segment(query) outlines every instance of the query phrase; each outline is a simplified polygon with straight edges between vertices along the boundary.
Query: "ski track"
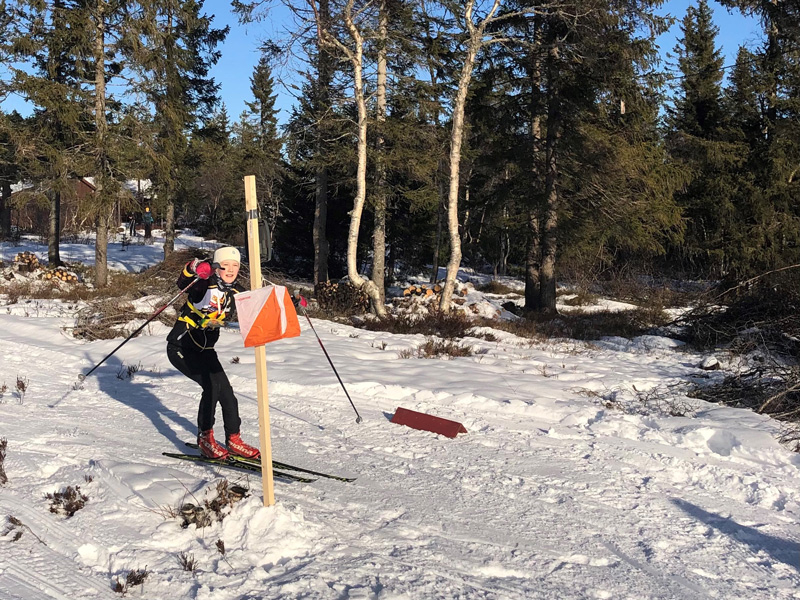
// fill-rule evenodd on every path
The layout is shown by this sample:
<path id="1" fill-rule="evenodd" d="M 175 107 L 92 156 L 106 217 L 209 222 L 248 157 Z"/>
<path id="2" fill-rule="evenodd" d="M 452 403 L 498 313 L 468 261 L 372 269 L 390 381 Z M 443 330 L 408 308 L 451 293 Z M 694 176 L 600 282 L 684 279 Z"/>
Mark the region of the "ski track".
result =
<path id="1" fill-rule="evenodd" d="M 0 330 L 0 350 L 11 369 L 31 379 L 23 404 L 9 393 L 0 402 L 0 436 L 10 439 L 6 467 L 10 483 L 0 490 L 0 517 L 16 516 L 48 545 L 41 545 L 26 529 L 18 542 L 0 534 L 0 599 L 119 598 L 111 589 L 115 577 L 146 565 L 152 576 L 130 597 L 211 599 L 322 598 L 476 598 L 777 599 L 800 598 L 797 461 L 778 450 L 749 450 L 745 433 L 725 428 L 713 410 L 695 419 L 659 418 L 610 411 L 575 394 L 575 389 L 644 389 L 678 381 L 693 371 L 664 348 L 635 349 L 628 353 L 576 343 L 536 345 L 513 338 L 494 343 L 473 339 L 487 353 L 458 361 L 398 360 L 395 353 L 425 339 L 420 336 L 389 336 L 321 322 L 318 328 L 365 421 L 359 426 L 337 382 L 313 352 L 317 341 L 307 335 L 268 348 L 273 449 L 275 459 L 358 478 L 354 484 L 319 479 L 312 484 L 276 484 L 277 507 L 261 508 L 259 478 L 224 469 L 183 463 L 159 455 L 192 439 L 199 389 L 165 364 L 163 335 L 136 338 L 78 389 L 69 389 L 77 372 L 105 356 L 119 340 L 83 345 L 59 334 L 59 319 L 8 316 Z M 219 476 L 249 486 L 255 494 L 235 507 L 227 520 L 202 530 L 182 529 L 163 512 L 186 501 L 202 501 Z M 239 397 L 244 433 L 252 439 L 258 432 L 252 354 L 240 348 L 238 334 L 224 331 L 219 352 Z M 452 440 L 390 424 L 387 419 L 401 406 L 464 422 L 470 433 Z M 45 493 L 77 484 L 91 499 L 71 520 L 49 513 Z M 179 551 L 194 554 L 201 565 L 195 573 L 182 572 L 176 558 Z M 748 417 L 763 441 L 774 433 L 768 422 Z M 144 366 L 131 380 L 116 377 L 130 363 Z M 229 548 L 225 560 L 214 548 L 218 538 Z M 375 347 L 386 337 L 387 349 Z"/>

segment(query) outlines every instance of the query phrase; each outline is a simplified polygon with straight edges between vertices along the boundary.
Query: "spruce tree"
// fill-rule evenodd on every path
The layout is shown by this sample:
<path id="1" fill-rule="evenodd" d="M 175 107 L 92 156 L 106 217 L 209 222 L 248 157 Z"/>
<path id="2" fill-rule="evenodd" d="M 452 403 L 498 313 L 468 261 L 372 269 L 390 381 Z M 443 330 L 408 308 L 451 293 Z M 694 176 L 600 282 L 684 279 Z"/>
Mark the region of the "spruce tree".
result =
<path id="1" fill-rule="evenodd" d="M 718 29 L 713 23 L 711 10 L 705 0 L 701 0 L 696 7 L 689 7 L 681 25 L 682 36 L 675 48 L 681 75 L 677 81 L 674 105 L 668 108 L 667 137 L 669 151 L 678 166 L 684 170 L 690 179 L 687 185 L 676 194 L 676 200 L 682 209 L 686 225 L 685 237 L 674 253 L 688 271 L 701 276 L 719 277 L 728 266 L 734 215 L 733 199 L 735 171 L 741 167 L 742 149 L 727 139 L 721 90 L 723 59 L 715 44 Z"/>
<path id="2" fill-rule="evenodd" d="M 152 108 L 157 130 L 155 137 L 148 146 L 153 168 L 153 178 L 159 205 L 164 214 L 166 231 L 164 247 L 165 257 L 174 250 L 175 223 L 175 209 L 179 191 L 186 174 L 187 135 L 199 118 L 208 116 L 218 101 L 218 86 L 209 75 L 210 68 L 220 58 L 216 46 L 223 41 L 229 28 L 217 29 L 212 27 L 213 18 L 203 13 L 203 0 L 155 0 L 143 6 L 143 11 L 137 22 L 139 32 L 132 56 L 140 78 L 138 89 L 143 92 Z"/>
<path id="3" fill-rule="evenodd" d="M 61 228 L 60 217 L 62 196 L 72 196 L 75 192 L 73 177 L 87 172 L 87 157 L 83 151 L 83 145 L 92 126 L 86 110 L 87 97 L 82 76 L 88 55 L 84 36 L 84 16 L 79 2 L 71 0 L 19 0 L 7 9 L 11 18 L 6 38 L 3 43 L 4 51 L 15 61 L 8 66 L 13 75 L 7 87 L 34 105 L 33 116 L 22 138 L 17 140 L 18 161 L 23 170 L 22 176 L 37 186 L 28 195 L 32 201 L 47 201 L 50 211 L 48 260 L 52 266 L 61 264 L 59 248 Z"/>

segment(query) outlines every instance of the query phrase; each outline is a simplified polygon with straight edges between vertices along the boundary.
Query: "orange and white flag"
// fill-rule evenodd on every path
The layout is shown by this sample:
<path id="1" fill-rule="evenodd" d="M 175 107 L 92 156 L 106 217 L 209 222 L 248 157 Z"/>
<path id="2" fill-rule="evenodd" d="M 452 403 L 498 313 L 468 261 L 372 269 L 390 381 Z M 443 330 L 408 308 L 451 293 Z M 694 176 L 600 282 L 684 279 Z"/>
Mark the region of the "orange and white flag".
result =
<path id="1" fill-rule="evenodd" d="M 235 295 L 235 299 L 241 333 L 245 347 L 256 347 L 279 339 L 300 336 L 300 327 L 296 311 L 286 287 L 270 285 L 250 291 L 243 292 Z"/>

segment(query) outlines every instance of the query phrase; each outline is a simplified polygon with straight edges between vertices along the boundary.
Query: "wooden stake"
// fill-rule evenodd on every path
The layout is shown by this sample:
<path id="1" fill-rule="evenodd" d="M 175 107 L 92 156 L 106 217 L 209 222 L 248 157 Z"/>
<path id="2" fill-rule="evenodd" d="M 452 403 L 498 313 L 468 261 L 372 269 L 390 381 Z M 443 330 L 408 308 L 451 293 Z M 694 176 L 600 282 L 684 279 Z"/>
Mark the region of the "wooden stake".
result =
<path id="1" fill-rule="evenodd" d="M 256 370 L 259 423 L 259 445 L 261 453 L 263 500 L 265 506 L 271 506 L 275 504 L 270 427 L 267 368 L 265 345 L 254 347 Z M 244 178 L 247 219 L 248 243 L 248 251 L 251 289 L 255 290 L 262 287 L 262 274 L 260 262 L 260 252 L 258 222 L 258 213 L 255 176 L 249 175 Z"/>

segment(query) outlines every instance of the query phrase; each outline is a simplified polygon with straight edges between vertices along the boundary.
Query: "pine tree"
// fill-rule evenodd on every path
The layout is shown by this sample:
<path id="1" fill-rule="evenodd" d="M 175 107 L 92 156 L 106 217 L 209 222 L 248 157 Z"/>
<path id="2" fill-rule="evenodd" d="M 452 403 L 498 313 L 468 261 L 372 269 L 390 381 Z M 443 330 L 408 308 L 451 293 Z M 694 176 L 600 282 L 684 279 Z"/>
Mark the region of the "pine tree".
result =
<path id="1" fill-rule="evenodd" d="M 186 173 L 185 157 L 187 149 L 187 135 L 198 119 L 208 115 L 218 101 L 217 93 L 219 87 L 208 74 L 210 68 L 219 59 L 219 52 L 215 48 L 227 36 L 228 28 L 216 29 L 212 27 L 212 18 L 203 13 L 203 0 L 155 0 L 146 5 L 137 23 L 140 34 L 132 54 L 140 79 L 138 87 L 146 96 L 153 110 L 157 131 L 155 139 L 148 145 L 153 167 L 153 178 L 160 205 L 164 211 L 166 232 L 164 247 L 165 256 L 174 251 L 175 219 L 175 208 L 179 190 Z"/>
<path id="2" fill-rule="evenodd" d="M 283 142 L 278 134 L 276 101 L 277 95 L 274 90 L 274 82 L 268 57 L 263 54 L 251 77 L 251 90 L 254 100 L 246 103 L 250 112 L 242 116 L 239 138 L 240 168 L 244 174 L 255 174 L 258 201 L 272 233 L 280 215 L 282 200 L 280 190 L 284 171 L 282 163 L 281 152 Z"/>
<path id="3" fill-rule="evenodd" d="M 667 137 L 670 154 L 691 179 L 687 186 L 676 195 L 676 200 L 683 211 L 686 224 L 686 234 L 678 249 L 680 257 L 689 270 L 703 276 L 721 276 L 728 265 L 734 214 L 733 198 L 735 173 L 742 165 L 742 148 L 726 139 L 721 83 L 723 75 L 721 54 L 714 44 L 718 29 L 713 23 L 711 10 L 705 0 L 701 0 L 697 7 L 689 7 L 681 25 L 682 36 L 675 49 L 681 74 L 677 87 L 674 105 L 668 109 L 668 130 Z"/>
<path id="4" fill-rule="evenodd" d="M 8 87 L 34 105 L 34 112 L 23 138 L 16 139 L 17 157 L 25 178 L 37 185 L 28 195 L 32 201 L 46 200 L 50 208 L 48 261 L 54 266 L 61 264 L 59 246 L 61 229 L 60 216 L 62 196 L 72 196 L 75 192 L 72 179 L 78 174 L 87 172 L 86 156 L 81 150 L 92 125 L 87 118 L 87 97 L 82 77 L 88 55 L 85 43 L 83 14 L 79 2 L 70 0 L 21 0 L 8 8 L 11 21 L 8 27 L 8 36 L 4 41 L 4 51 L 15 60 L 9 67 L 13 75 Z"/>

